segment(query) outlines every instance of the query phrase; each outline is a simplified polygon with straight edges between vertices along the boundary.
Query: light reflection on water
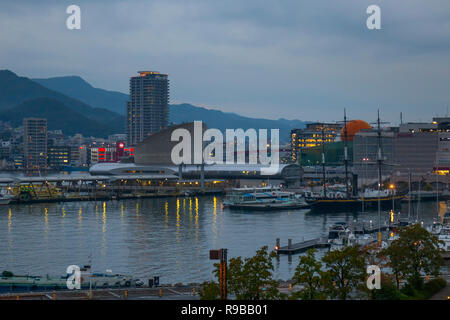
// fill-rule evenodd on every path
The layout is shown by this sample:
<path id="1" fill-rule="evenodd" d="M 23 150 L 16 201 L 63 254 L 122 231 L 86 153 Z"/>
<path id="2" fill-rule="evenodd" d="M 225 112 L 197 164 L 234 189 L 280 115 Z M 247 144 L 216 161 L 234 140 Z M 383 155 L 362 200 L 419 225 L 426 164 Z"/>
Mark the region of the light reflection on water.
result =
<path id="1" fill-rule="evenodd" d="M 197 282 L 212 279 L 213 261 L 209 261 L 209 249 L 228 248 L 228 257 L 253 255 L 257 249 L 267 244 L 271 250 L 277 237 L 281 238 L 281 245 L 286 245 L 289 237 L 295 242 L 310 239 L 326 234 L 330 224 L 339 221 L 351 222 L 358 218 L 378 223 L 378 212 L 318 214 L 303 210 L 268 212 L 251 212 L 231 211 L 223 208 L 221 197 L 190 197 L 184 198 L 146 199 L 99 202 L 77 202 L 0 206 L 0 271 L 9 270 L 17 274 L 46 275 L 62 275 L 70 264 L 88 264 L 90 255 L 94 272 L 103 272 L 110 268 L 114 273 L 123 273 L 145 278 L 160 276 L 162 283 Z M 275 278 L 287 279 L 292 276 L 298 261 L 298 254 L 291 257 L 283 256 L 276 262 Z M 429 224 L 436 215 L 436 202 L 429 202 L 420 204 L 419 218 Z M 404 204 L 401 211 L 403 218 L 407 217 L 408 205 Z M 411 217 L 417 215 L 417 206 L 412 204 Z M 445 203 L 441 203 L 439 209 L 441 216 L 445 210 Z M 383 213 L 383 218 L 388 219 L 388 213 Z"/>

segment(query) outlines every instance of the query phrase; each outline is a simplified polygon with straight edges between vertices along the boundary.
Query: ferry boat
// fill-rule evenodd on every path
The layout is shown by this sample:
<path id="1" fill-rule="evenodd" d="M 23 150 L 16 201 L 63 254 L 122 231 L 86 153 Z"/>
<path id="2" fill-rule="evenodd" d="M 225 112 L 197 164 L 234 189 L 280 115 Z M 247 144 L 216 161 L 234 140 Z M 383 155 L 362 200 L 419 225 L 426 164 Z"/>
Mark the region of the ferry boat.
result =
<path id="1" fill-rule="evenodd" d="M 233 188 L 227 195 L 223 203 L 225 207 L 236 209 L 263 210 L 301 209 L 310 207 L 302 197 L 297 195 L 293 192 L 282 191 L 279 187 L 267 186 L 269 187 L 259 187 L 251 188 L 247 187 L 241 188 Z"/>

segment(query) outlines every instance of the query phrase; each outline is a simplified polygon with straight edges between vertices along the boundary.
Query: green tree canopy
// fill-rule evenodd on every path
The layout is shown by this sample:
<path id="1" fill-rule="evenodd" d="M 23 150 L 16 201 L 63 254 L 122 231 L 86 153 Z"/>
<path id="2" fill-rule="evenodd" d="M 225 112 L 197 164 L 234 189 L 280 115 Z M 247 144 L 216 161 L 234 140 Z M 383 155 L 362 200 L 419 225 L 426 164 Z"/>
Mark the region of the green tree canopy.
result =
<path id="1" fill-rule="evenodd" d="M 384 255 L 389 259 L 389 263 L 397 280 L 397 285 L 399 284 L 398 277 L 405 277 L 414 288 L 419 289 L 423 283 L 421 274 L 437 276 L 439 274 L 440 268 L 444 263 L 439 246 L 440 242 L 437 237 L 433 235 L 423 228 L 418 224 L 413 225 L 399 229 L 399 238 L 393 241 L 392 244 L 380 253 Z"/>
<path id="2" fill-rule="evenodd" d="M 348 296 L 353 290 L 358 288 L 365 279 L 365 258 L 359 251 L 357 247 L 345 247 L 343 250 L 329 251 L 322 259 L 328 271 L 327 273 L 323 275 L 325 284 L 331 297 L 343 300 L 347 299 Z"/>
<path id="3" fill-rule="evenodd" d="M 266 245 L 256 252 L 255 256 L 243 259 L 239 256 L 228 260 L 227 267 L 227 290 L 229 295 L 233 295 L 240 300 L 254 300 L 277 299 L 284 298 L 285 295 L 279 293 L 278 288 L 278 282 L 272 278 L 272 274 L 274 267 L 272 260 L 276 255 L 274 252 L 269 253 Z M 199 292 L 202 300 L 212 300 L 217 299 L 220 295 L 219 283 L 214 282 L 203 282 Z M 218 280 L 220 277 L 220 264 L 216 263 L 213 272 Z"/>
<path id="4" fill-rule="evenodd" d="M 295 273 L 293 277 L 293 284 L 303 285 L 305 287 L 299 293 L 294 294 L 294 297 L 299 297 L 305 300 L 319 299 L 324 297 L 322 287 L 323 289 L 323 282 L 322 277 L 323 273 L 322 268 L 322 264 L 319 259 L 317 261 L 315 256 L 317 249 L 311 249 L 307 251 L 306 255 L 300 257 L 299 263 L 296 268 Z"/>

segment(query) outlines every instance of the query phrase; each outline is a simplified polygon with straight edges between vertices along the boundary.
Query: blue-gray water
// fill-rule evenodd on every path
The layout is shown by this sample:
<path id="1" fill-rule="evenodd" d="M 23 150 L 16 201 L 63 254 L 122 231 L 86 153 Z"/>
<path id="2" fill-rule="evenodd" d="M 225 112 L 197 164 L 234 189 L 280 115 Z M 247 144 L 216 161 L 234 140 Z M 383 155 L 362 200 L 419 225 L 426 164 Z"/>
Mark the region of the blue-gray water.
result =
<path id="1" fill-rule="evenodd" d="M 188 198 L 147 199 L 97 202 L 78 202 L 0 206 L 0 270 L 10 270 L 17 274 L 49 275 L 63 275 L 68 265 L 85 265 L 91 260 L 93 272 L 105 272 L 108 268 L 114 273 L 130 274 L 144 278 L 159 276 L 162 283 L 199 282 L 212 279 L 213 261 L 209 261 L 209 249 L 228 248 L 229 257 L 253 255 L 257 249 L 267 244 L 272 249 L 277 237 L 281 238 L 281 244 L 285 245 L 290 237 L 295 242 L 325 235 L 329 225 L 337 221 L 351 221 L 359 219 L 378 221 L 378 212 L 318 214 L 303 210 L 246 213 L 222 209 L 222 197 L 192 197 Z M 299 257 L 294 255 L 291 261 L 284 255 L 276 262 L 275 278 L 287 279 L 292 276 Z M 436 202 L 421 203 L 419 214 L 419 219 L 429 222 L 436 216 Z M 402 215 L 406 218 L 408 211 L 408 204 L 402 204 Z M 412 215 L 416 215 L 416 206 L 412 206 Z M 441 211 L 445 210 L 445 204 L 441 203 Z M 385 212 L 383 218 L 388 219 Z"/>

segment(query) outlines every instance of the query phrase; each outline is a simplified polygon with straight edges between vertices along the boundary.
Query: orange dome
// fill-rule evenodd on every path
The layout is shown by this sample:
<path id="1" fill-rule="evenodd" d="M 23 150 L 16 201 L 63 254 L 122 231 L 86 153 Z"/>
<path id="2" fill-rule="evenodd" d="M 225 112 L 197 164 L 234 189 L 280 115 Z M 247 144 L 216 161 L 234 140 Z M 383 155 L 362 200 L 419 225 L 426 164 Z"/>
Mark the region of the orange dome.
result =
<path id="1" fill-rule="evenodd" d="M 347 132 L 347 139 L 345 139 L 345 129 L 344 127 L 341 131 L 341 140 L 343 141 L 347 140 L 348 141 L 353 141 L 354 135 L 358 132 L 363 129 L 370 129 L 371 127 L 368 123 L 362 120 L 352 120 L 346 124 Z"/>

